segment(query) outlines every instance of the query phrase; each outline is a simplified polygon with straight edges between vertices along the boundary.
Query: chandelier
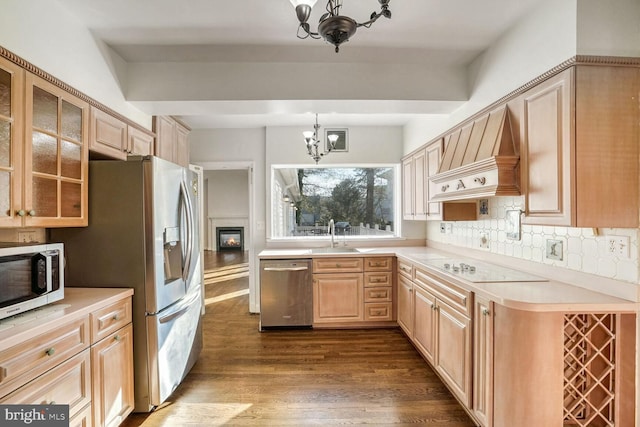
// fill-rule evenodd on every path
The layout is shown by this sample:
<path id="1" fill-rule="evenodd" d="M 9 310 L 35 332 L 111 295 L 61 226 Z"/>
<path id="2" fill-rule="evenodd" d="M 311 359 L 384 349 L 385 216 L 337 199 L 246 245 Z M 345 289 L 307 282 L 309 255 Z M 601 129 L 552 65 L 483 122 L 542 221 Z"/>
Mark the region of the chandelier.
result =
<path id="1" fill-rule="evenodd" d="M 318 123 L 318 114 L 316 114 L 316 122 L 314 126 L 314 131 L 307 131 L 303 132 L 305 142 L 309 155 L 315 162 L 317 165 L 321 158 L 331 152 L 335 147 L 336 143 L 340 136 L 336 134 L 331 134 L 327 135 L 328 143 L 327 149 L 320 153 L 320 149 L 319 130 L 321 126 Z"/>
<path id="2" fill-rule="evenodd" d="M 297 16 L 300 23 L 298 28 L 297 37 L 303 39 L 310 37 L 314 39 L 323 39 L 335 46 L 335 52 L 338 53 L 340 44 L 349 40 L 355 33 L 358 27 L 363 27 L 368 28 L 381 16 L 391 19 L 391 11 L 388 9 L 390 0 L 378 0 L 381 6 L 381 11 L 372 13 L 369 20 L 362 23 L 358 23 L 353 19 L 349 17 L 340 15 L 340 9 L 342 6 L 342 0 L 327 0 L 326 11 L 320 18 L 318 26 L 318 32 L 312 32 L 307 21 L 310 16 L 311 10 L 317 0 L 290 0 L 296 11 Z"/>

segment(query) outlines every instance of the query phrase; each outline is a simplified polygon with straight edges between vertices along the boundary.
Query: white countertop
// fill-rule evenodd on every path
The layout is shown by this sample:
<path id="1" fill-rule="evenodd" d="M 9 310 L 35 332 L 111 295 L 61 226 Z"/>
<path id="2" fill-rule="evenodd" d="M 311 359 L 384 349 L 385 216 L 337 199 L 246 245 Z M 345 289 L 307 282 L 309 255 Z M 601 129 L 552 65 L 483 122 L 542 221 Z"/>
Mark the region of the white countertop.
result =
<path id="1" fill-rule="evenodd" d="M 548 279 L 548 281 L 528 282 L 497 282 L 473 283 L 453 274 L 441 271 L 428 264 L 427 261 L 436 258 L 445 258 L 460 257 L 455 254 L 427 247 L 384 247 L 382 248 L 359 248 L 357 252 L 333 253 L 312 253 L 311 249 L 268 249 L 259 253 L 259 259 L 279 259 L 329 257 L 397 256 L 401 259 L 466 289 L 509 308 L 531 311 L 590 312 L 596 311 L 617 312 L 637 312 L 640 308 L 640 303 L 612 296 L 577 286 L 569 283 L 557 281 L 545 274 L 544 266 L 541 266 L 540 271 L 528 272 Z"/>

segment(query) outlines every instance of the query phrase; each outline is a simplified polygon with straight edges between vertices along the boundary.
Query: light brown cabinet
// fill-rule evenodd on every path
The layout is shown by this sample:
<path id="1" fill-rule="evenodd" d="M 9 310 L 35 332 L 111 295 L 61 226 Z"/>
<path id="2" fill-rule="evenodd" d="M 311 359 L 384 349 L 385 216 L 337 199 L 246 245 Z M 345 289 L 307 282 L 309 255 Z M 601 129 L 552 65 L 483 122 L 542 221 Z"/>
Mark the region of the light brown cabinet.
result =
<path id="1" fill-rule="evenodd" d="M 435 185 L 429 178 L 438 173 L 438 171 L 444 148 L 443 145 L 443 139 L 438 139 L 426 147 L 426 178 L 427 197 L 427 208 L 426 212 L 428 220 L 439 220 L 443 218 L 442 206 L 442 202 L 431 202 L 429 201 L 432 195 L 436 194 Z"/>
<path id="2" fill-rule="evenodd" d="M 525 196 L 525 208 L 524 223 L 562 226 L 638 228 L 639 224 L 639 175 L 638 158 L 640 151 L 638 146 L 640 111 L 638 96 L 640 89 L 640 69 L 633 67 L 617 67 L 601 65 L 579 65 L 570 68 L 530 89 L 512 103 L 521 114 L 521 155 L 523 192 Z"/>
<path id="3" fill-rule="evenodd" d="M 356 326 L 364 323 L 381 322 L 386 325 L 395 319 L 393 302 L 394 298 L 393 273 L 393 257 L 340 257 L 322 258 L 313 258 L 313 296 L 314 326 L 338 325 L 343 326 Z"/>
<path id="4" fill-rule="evenodd" d="M 397 276 L 398 280 L 397 295 L 397 321 L 399 325 L 409 337 L 413 337 L 413 329 L 414 325 L 413 314 L 413 278 L 413 265 L 398 258 L 397 263 Z"/>
<path id="5" fill-rule="evenodd" d="M 398 322 L 409 338 L 423 356 L 432 366 L 463 405 L 471 408 L 472 364 L 472 353 L 471 308 L 472 294 L 457 286 L 439 279 L 419 268 L 398 259 L 398 275 L 399 279 L 398 294 Z M 408 271 L 411 271 L 413 280 L 409 276 Z"/>
<path id="6" fill-rule="evenodd" d="M 472 410 L 475 417 L 482 427 L 488 427 L 493 425 L 493 317 L 493 302 L 485 298 L 480 297 L 476 295 L 474 299 L 473 328 L 473 401 Z"/>
<path id="7" fill-rule="evenodd" d="M 1 58 L 0 63 L 0 113 L 0 148 L 0 225 L 7 227 L 53 227 L 84 226 L 88 223 L 87 200 L 88 153 L 88 124 L 89 108 L 87 103 L 42 79 Z"/>
<path id="8" fill-rule="evenodd" d="M 112 158 L 123 160 L 129 155 L 153 155 L 154 138 L 152 134 L 144 132 L 105 112 L 93 106 L 91 107 L 90 128 L 89 148 L 92 152 Z"/>
<path id="9" fill-rule="evenodd" d="M 414 340 L 419 339 L 418 346 L 423 348 L 425 352 L 425 358 L 430 359 L 435 369 L 459 400 L 467 407 L 471 407 L 472 361 L 472 354 L 471 305 L 472 297 L 471 293 L 453 284 L 438 278 L 419 268 L 415 268 L 414 291 Z"/>
<path id="10" fill-rule="evenodd" d="M 184 125 L 172 117 L 168 116 L 153 116 L 153 129 L 156 135 L 155 148 L 155 154 L 159 157 L 178 164 L 182 166 L 187 167 L 189 163 L 189 154 L 188 135 L 190 130 Z"/>
<path id="11" fill-rule="evenodd" d="M 23 194 L 22 188 L 23 170 L 22 162 L 24 146 L 23 142 L 24 128 L 24 70 L 11 62 L 0 57 L 0 188 L 4 189 L 0 193 L 0 227 L 16 227 L 22 225 L 22 218 L 16 214 L 23 206 L 22 198 Z"/>
<path id="12" fill-rule="evenodd" d="M 409 157 L 404 159 L 402 164 L 403 182 L 403 219 L 408 220 L 426 220 L 427 214 L 428 196 L 427 192 L 428 188 L 427 183 L 427 164 L 426 149 L 422 149 Z"/>
<path id="13" fill-rule="evenodd" d="M 62 90 L 56 86 L 32 74 L 26 73 L 26 95 L 24 185 L 24 193 L 23 208 L 17 211 L 19 216 L 23 216 L 23 226 L 56 227 L 86 226 L 88 222 L 88 134 L 89 105 L 84 101 Z"/>
<path id="14" fill-rule="evenodd" d="M 98 426 L 113 427 L 118 426 L 134 408 L 134 403 L 133 387 L 124 385 L 132 385 L 134 380 L 133 369 L 133 330 L 130 323 L 119 330 L 101 340 L 91 348 L 91 355 L 93 386 L 93 411 L 94 425 Z"/>
<path id="15" fill-rule="evenodd" d="M 133 389 L 133 341 L 130 297 L 118 297 L 117 301 L 107 305 L 96 297 L 87 296 L 82 289 L 70 289 L 66 294 L 75 294 L 60 303 L 68 306 L 67 313 L 47 320 L 46 316 L 34 319 L 32 329 L 20 331 L 22 335 L 33 337 L 18 341 L 9 339 L 13 344 L 0 350 L 0 368 L 5 374 L 0 377 L 0 403 L 25 404 L 69 404 L 70 425 L 105 427 L 118 426 L 134 408 Z M 49 322 L 48 331 L 38 334 L 43 321 Z M 84 313 L 82 307 L 88 300 L 93 311 Z M 55 322 L 55 329 L 50 328 L 51 322 Z M 4 334 L 1 339 L 8 340 Z"/>

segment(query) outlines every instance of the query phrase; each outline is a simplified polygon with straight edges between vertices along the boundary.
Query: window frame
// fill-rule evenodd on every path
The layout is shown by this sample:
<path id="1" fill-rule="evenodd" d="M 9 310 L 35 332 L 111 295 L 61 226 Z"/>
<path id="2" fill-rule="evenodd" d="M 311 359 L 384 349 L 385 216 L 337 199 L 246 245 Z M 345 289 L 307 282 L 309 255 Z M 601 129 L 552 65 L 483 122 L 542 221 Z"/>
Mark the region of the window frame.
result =
<path id="1" fill-rule="evenodd" d="M 267 222 L 266 239 L 267 242 L 299 242 L 316 243 L 329 241 L 331 237 L 327 235 L 319 236 L 275 236 L 274 231 L 281 227 L 275 223 L 276 219 L 276 212 L 280 212 L 276 202 L 280 205 L 283 203 L 281 199 L 282 195 L 275 191 L 275 174 L 277 169 L 300 169 L 377 168 L 389 168 L 393 170 L 394 178 L 393 191 L 394 226 L 393 235 L 389 236 L 373 235 L 367 235 L 349 236 L 339 235 L 340 241 L 352 242 L 361 241 L 365 242 L 398 240 L 402 239 L 402 216 L 401 205 L 402 201 L 401 186 L 401 163 L 377 163 L 355 164 L 332 164 L 327 163 L 318 165 L 302 164 L 270 164 L 267 203 L 266 211 L 270 214 Z"/>

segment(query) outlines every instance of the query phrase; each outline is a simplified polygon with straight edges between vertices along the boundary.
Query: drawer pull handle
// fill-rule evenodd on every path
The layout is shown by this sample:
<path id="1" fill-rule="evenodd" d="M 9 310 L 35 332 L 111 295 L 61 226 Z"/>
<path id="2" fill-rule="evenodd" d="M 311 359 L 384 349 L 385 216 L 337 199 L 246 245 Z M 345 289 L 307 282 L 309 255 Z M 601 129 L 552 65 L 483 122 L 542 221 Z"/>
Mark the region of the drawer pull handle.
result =
<path id="1" fill-rule="evenodd" d="M 342 266 L 338 263 L 336 263 L 336 268 L 340 268 Z"/>
<path id="2" fill-rule="evenodd" d="M 51 356 L 55 354 L 55 348 L 52 347 L 52 348 L 47 349 L 45 352 L 45 353 L 47 356 Z"/>

